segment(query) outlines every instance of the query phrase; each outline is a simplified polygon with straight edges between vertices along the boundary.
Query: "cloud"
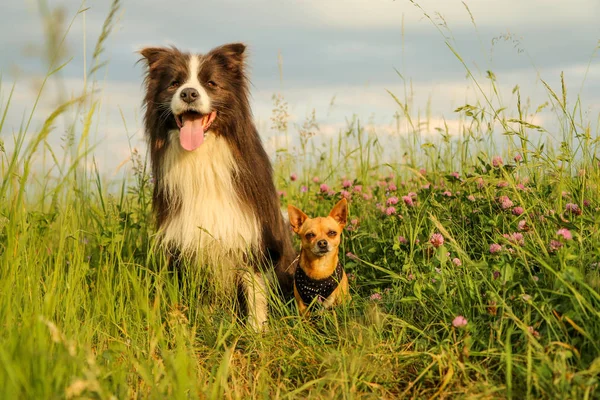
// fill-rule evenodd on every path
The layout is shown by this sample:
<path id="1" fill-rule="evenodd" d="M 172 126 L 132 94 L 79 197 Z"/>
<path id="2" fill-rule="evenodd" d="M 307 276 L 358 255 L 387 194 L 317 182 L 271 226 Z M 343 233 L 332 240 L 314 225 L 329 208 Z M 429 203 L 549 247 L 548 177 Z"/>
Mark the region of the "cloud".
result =
<path id="1" fill-rule="evenodd" d="M 104 55 L 110 64 L 96 76 L 102 81 L 101 107 L 94 122 L 94 140 L 101 141 L 96 153 L 102 168 L 112 172 L 129 154 L 129 140 L 135 148 L 145 149 L 141 124 L 142 66 L 135 64 L 139 56 L 134 52 L 144 45 L 176 44 L 185 49 L 204 51 L 223 42 L 243 40 L 250 45 L 249 69 L 252 80 L 252 104 L 259 128 L 268 143 L 274 142 L 270 119 L 273 107 L 272 94 L 282 92 L 289 106 L 291 137 L 314 109 L 324 137 L 336 136 L 355 116 L 383 137 L 393 137 L 397 133 L 394 118 L 400 108 L 388 91 L 412 107 L 411 117 L 429 121 L 419 132 L 424 135 L 436 135 L 435 126 L 446 122 L 452 132 L 460 131 L 460 118 L 453 109 L 467 103 L 484 105 L 486 101 L 475 84 L 466 77 L 466 71 L 459 58 L 450 51 L 443 37 L 417 7 L 407 0 L 315 0 L 299 2 L 259 0 L 251 2 L 230 0 L 165 4 L 163 0 L 132 0 L 125 3 L 115 30 L 108 38 Z M 502 105 L 514 110 L 516 99 L 511 90 L 518 84 L 524 99 L 530 97 L 533 110 L 551 97 L 539 78 L 546 80 L 556 91 L 560 88 L 560 72 L 564 71 L 569 97 L 574 102 L 579 94 L 585 111 L 594 116 L 600 108 L 600 67 L 591 58 L 598 41 L 596 18 L 600 13 L 600 3 L 596 0 L 575 0 L 569 3 L 556 0 L 466 1 L 477 23 L 475 28 L 465 7 L 459 0 L 424 0 L 418 2 L 437 24 L 442 21 L 435 11 L 440 12 L 451 31 L 440 28 L 489 97 L 493 92 L 485 71 L 494 71 Z M 2 93 L 5 100 L 13 79 L 12 66 L 22 69 L 3 132 L 16 132 L 32 107 L 36 93 L 29 90 L 46 70 L 40 61 L 23 55 L 23 48 L 30 43 L 43 43 L 43 28 L 34 9 L 25 2 L 11 2 L 0 16 L 0 33 L 5 39 L 5 49 L 0 56 L 0 68 L 3 78 Z M 34 116 L 32 129 L 38 127 L 54 108 L 58 92 L 62 89 L 67 97 L 81 92 L 84 59 L 89 69 L 90 54 L 109 8 L 109 2 L 94 2 L 85 14 L 85 30 L 82 15 L 77 18 L 67 39 L 74 58 L 61 72 L 63 88 L 50 81 Z M 78 0 L 62 1 L 70 19 L 80 5 Z M 53 146 L 60 146 L 64 131 L 59 125 L 49 140 Z M 278 54 L 282 55 L 283 83 L 279 78 Z M 557 123 L 547 114 L 541 114 L 543 124 Z"/>

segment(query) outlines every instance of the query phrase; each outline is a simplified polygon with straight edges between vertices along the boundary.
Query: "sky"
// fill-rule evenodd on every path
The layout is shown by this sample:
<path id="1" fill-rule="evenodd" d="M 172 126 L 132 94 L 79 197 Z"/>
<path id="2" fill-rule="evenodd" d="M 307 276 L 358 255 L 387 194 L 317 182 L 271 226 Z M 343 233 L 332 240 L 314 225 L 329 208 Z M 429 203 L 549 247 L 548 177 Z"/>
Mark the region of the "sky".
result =
<path id="1" fill-rule="evenodd" d="M 95 120 L 92 141 L 97 144 L 93 154 L 102 173 L 112 175 L 128 160 L 131 146 L 143 153 L 146 147 L 141 119 L 143 65 L 137 62 L 140 57 L 137 51 L 146 46 L 174 45 L 182 49 L 203 53 L 223 43 L 242 41 L 248 45 L 253 112 L 266 147 L 272 154 L 280 142 L 271 125 L 274 93 L 281 94 L 289 106 L 291 138 L 297 136 L 297 129 L 314 110 L 322 138 L 335 137 L 353 117 L 359 118 L 377 134 L 386 137 L 404 134 L 395 130 L 394 114 L 400 109 L 389 92 L 404 100 L 409 87 L 414 115 L 427 115 L 431 123 L 420 133 L 425 137 L 436 134 L 434 128 L 445 123 L 457 132 L 460 122 L 454 110 L 463 104 L 481 99 L 472 80 L 467 77 L 465 64 L 487 91 L 485 72 L 490 69 L 496 76 L 498 89 L 506 106 L 514 108 L 515 96 L 510 92 L 518 84 L 523 97 L 530 98 L 534 109 L 549 99 L 541 79 L 560 91 L 560 73 L 564 74 L 572 106 L 579 95 L 584 117 L 597 124 L 600 107 L 600 64 L 596 52 L 600 37 L 600 0 L 468 0 L 464 2 L 453 0 L 222 0 L 214 1 L 170 0 L 123 0 L 113 30 L 107 39 L 102 59 L 109 63 L 96 74 L 100 91 L 95 98 L 101 101 L 100 111 Z M 91 54 L 110 8 L 110 1 L 53 1 L 11 0 L 0 5 L 0 34 L 3 50 L 0 54 L 0 111 L 4 112 L 11 87 L 15 89 L 0 136 L 10 151 L 12 139 L 32 110 L 40 83 L 48 68 L 35 49 L 44 48 L 46 39 L 42 15 L 47 10 L 61 10 L 67 22 L 74 19 L 65 41 L 70 61 L 45 87 L 27 133 L 33 135 L 56 106 L 58 99 L 64 100 L 81 95 L 84 84 L 84 71 L 90 68 Z M 48 139 L 48 144 L 60 154 L 64 132 L 59 125 Z M 532 122 L 551 125 L 552 113 L 548 110 Z"/>

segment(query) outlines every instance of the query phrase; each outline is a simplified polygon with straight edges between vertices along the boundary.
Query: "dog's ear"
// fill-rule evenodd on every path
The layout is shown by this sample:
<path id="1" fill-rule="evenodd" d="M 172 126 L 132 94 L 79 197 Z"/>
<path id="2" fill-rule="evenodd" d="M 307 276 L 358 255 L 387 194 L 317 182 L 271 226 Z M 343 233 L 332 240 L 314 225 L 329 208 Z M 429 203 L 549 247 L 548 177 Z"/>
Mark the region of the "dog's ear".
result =
<path id="1" fill-rule="evenodd" d="M 288 205 L 288 212 L 289 220 L 294 232 L 297 233 L 300 231 L 301 227 L 308 217 L 308 216 L 299 209 L 291 205 Z"/>
<path id="2" fill-rule="evenodd" d="M 246 45 L 242 43 L 231 43 L 212 49 L 210 54 L 218 58 L 221 62 L 224 67 L 233 72 L 237 73 L 243 71 L 245 63 L 246 53 Z"/>
<path id="3" fill-rule="evenodd" d="M 160 61 L 166 58 L 173 53 L 173 49 L 161 47 L 147 47 L 140 50 L 139 52 L 143 58 L 139 61 L 146 60 L 149 72 L 156 68 Z"/>
<path id="4" fill-rule="evenodd" d="M 348 209 L 347 200 L 343 197 L 333 208 L 330 213 L 329 216 L 333 218 L 340 226 L 342 229 L 346 225 L 347 221 L 348 213 Z"/>

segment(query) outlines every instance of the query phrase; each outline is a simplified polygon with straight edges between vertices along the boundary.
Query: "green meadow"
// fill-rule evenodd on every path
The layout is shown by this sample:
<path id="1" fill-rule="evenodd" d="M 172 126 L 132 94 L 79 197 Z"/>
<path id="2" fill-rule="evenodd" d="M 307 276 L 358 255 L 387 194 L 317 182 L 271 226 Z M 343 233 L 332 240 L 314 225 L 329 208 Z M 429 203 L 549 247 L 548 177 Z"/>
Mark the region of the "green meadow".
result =
<path id="1" fill-rule="evenodd" d="M 4 125 L 16 86 L 6 84 L 6 74 L 0 85 L 0 399 L 261 398 L 430 398 L 600 399 L 600 115 L 589 115 L 575 92 L 568 92 L 561 76 L 557 88 L 541 80 L 547 100 L 535 105 L 515 86 L 510 99 L 500 97 L 494 72 L 479 74 L 470 70 L 450 44 L 448 58 L 465 64 L 465 72 L 480 92 L 479 101 L 446 110 L 460 121 L 459 127 L 430 127 L 426 111 L 411 102 L 410 82 L 400 75 L 406 93 L 390 93 L 390 101 L 397 103 L 398 134 L 384 135 L 352 115 L 337 136 L 322 138 L 314 117 L 294 127 L 283 95 L 275 94 L 271 130 L 295 143 L 272 154 L 282 206 L 292 203 L 312 216 L 325 215 L 342 196 L 349 200 L 350 222 L 343 233 L 342 258 L 350 279 L 352 303 L 330 311 L 317 312 L 308 321 L 298 317 L 295 304 L 272 297 L 268 330 L 259 334 L 246 327 L 233 302 L 222 296 L 207 274 L 190 268 L 180 275 L 171 272 L 156 244 L 151 206 L 152 180 L 147 159 L 134 151 L 124 180 L 107 177 L 94 167 L 94 133 L 99 116 L 106 41 L 118 16 L 119 1 L 115 1 L 95 47 L 87 50 L 92 56 L 85 88 L 80 94 L 65 93 L 59 105 L 37 125 L 31 122 L 41 111 L 30 107 L 16 133 Z M 41 96 L 63 69 L 62 45 L 69 31 L 49 39 L 47 79 L 38 83 Z M 48 146 L 49 137 L 66 135 L 63 148 Z M 547 126 L 535 125 L 539 113 L 545 113 Z"/>

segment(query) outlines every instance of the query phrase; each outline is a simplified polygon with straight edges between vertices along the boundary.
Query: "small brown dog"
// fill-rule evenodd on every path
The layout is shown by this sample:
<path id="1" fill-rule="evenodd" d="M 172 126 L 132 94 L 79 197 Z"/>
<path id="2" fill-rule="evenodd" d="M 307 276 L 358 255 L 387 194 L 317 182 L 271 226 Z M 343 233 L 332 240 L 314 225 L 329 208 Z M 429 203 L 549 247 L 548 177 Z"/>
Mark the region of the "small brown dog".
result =
<path id="1" fill-rule="evenodd" d="M 293 205 L 288 205 L 288 212 L 291 225 L 295 233 L 300 236 L 302 246 L 296 271 L 294 277 L 294 294 L 301 315 L 308 315 L 308 307 L 316 298 L 326 309 L 350 300 L 347 276 L 339 260 L 339 247 L 342 231 L 347 222 L 348 208 L 346 199 L 341 199 L 333 208 L 327 217 L 318 217 L 311 219 L 304 213 Z"/>

